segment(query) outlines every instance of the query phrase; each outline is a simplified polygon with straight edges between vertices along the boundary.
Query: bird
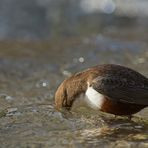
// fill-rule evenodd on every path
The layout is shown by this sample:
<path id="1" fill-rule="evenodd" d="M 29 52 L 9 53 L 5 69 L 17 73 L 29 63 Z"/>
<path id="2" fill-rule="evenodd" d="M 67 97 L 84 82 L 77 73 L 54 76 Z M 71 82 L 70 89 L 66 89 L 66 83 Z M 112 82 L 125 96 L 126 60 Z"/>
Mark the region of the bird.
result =
<path id="1" fill-rule="evenodd" d="M 140 111 L 148 106 L 148 78 L 136 71 L 130 68 L 123 66 L 115 64 L 103 64 L 94 66 L 80 72 L 74 74 L 62 82 L 55 93 L 55 108 L 59 111 L 62 109 L 67 109 L 65 110 L 70 111 L 74 103 L 79 100 L 79 98 L 88 103 L 91 108 L 95 110 L 112 114 L 116 116 L 123 116 L 132 117 L 132 115 Z"/>

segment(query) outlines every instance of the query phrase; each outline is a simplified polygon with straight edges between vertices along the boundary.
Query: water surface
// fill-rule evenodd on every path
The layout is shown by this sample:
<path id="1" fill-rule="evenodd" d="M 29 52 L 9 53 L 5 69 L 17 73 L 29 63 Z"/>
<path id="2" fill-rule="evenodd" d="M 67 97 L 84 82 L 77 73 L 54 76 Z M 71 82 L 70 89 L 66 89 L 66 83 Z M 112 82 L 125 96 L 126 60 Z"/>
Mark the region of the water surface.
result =
<path id="1" fill-rule="evenodd" d="M 145 39 L 145 35 L 138 40 L 138 36 L 133 38 L 127 38 L 127 35 L 117 36 L 118 29 L 117 32 L 112 33 L 108 32 L 89 36 L 64 38 L 56 38 L 52 40 L 32 42 L 10 41 L 0 41 L 0 83 L 1 81 L 0 90 L 0 139 L 1 147 L 61 147 L 67 148 L 72 147 L 82 148 L 81 147 L 128 147 L 148 147 L 148 108 L 144 109 L 133 117 L 132 121 L 130 121 L 125 117 L 118 117 L 116 118 L 112 115 L 94 111 L 84 107 L 78 108 L 70 114 L 69 112 L 63 114 L 58 112 L 54 109 L 54 94 L 58 86 L 62 81 L 73 73 L 74 73 L 94 65 L 108 63 L 119 64 L 130 67 L 138 71 L 148 77 L 148 67 L 147 63 L 148 59 L 148 45 Z M 133 35 L 132 30 L 129 34 Z"/>

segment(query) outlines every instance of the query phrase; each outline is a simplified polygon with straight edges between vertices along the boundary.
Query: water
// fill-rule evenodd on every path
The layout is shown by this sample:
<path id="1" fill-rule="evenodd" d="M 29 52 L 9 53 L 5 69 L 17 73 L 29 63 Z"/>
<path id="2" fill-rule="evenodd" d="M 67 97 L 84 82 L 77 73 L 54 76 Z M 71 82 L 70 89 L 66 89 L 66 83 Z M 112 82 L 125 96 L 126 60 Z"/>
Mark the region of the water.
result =
<path id="1" fill-rule="evenodd" d="M 135 115 L 132 121 L 130 121 L 126 118 L 120 117 L 116 118 L 111 115 L 98 112 L 82 107 L 77 109 L 71 114 L 67 112 L 63 114 L 58 112 L 54 108 L 54 94 L 59 84 L 67 77 L 73 73 L 97 64 L 108 63 L 122 64 L 132 68 L 140 72 L 146 76 L 148 76 L 147 63 L 148 56 L 147 43 L 142 41 L 132 41 L 123 39 L 121 40 L 103 35 L 95 35 L 90 37 L 57 39 L 56 41 L 28 42 L 15 42 L 5 41 L 0 43 L 1 50 L 0 69 L 0 78 L 1 82 L 0 89 L 0 139 L 1 147 L 72 147 L 96 147 L 100 146 L 105 147 L 148 147 L 148 109 L 144 109 L 139 113 Z"/>
<path id="2" fill-rule="evenodd" d="M 0 8 L 0 40 L 0 114 L 0 147 L 5 148 L 11 147 L 15 148 L 38 147 L 69 148 L 98 147 L 109 148 L 124 147 L 128 148 L 133 147 L 145 148 L 148 147 L 148 107 L 133 116 L 131 121 L 124 117 L 116 117 L 113 115 L 94 111 L 89 108 L 79 107 L 76 106 L 71 113 L 67 112 L 58 113 L 54 108 L 54 95 L 57 88 L 62 81 L 74 73 L 95 65 L 107 63 L 118 64 L 124 65 L 136 70 L 148 77 L 148 59 L 147 16 L 148 14 L 145 8 L 147 1 L 136 1 L 132 7 L 128 7 L 128 2 L 123 4 L 121 1 L 116 2 L 111 0 L 106 1 L 101 0 L 102 7 L 97 8 L 92 2 L 91 9 L 87 9 L 87 0 L 65 2 L 65 0 L 60 1 L 54 0 L 38 0 L 22 1 L 14 0 L 13 2 L 9 0 L 5 1 L 0 0 Z"/>

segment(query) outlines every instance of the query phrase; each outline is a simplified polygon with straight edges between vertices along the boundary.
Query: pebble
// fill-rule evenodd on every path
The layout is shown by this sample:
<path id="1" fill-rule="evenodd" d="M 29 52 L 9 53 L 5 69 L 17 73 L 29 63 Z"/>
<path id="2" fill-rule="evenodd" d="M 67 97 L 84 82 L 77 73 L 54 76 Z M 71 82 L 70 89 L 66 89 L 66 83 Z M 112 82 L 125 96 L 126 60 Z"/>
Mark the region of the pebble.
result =
<path id="1" fill-rule="evenodd" d="M 19 109 L 15 108 L 8 108 L 7 111 L 7 113 L 13 113 L 17 111 Z"/>
<path id="2" fill-rule="evenodd" d="M 18 109 L 16 108 L 10 108 L 6 110 L 8 111 L 7 112 L 6 116 L 14 116 L 12 115 L 18 116 L 22 113 L 18 112 L 17 113 Z"/>
<path id="3" fill-rule="evenodd" d="M 14 98 L 10 96 L 6 96 L 5 99 L 8 101 L 12 101 Z"/>

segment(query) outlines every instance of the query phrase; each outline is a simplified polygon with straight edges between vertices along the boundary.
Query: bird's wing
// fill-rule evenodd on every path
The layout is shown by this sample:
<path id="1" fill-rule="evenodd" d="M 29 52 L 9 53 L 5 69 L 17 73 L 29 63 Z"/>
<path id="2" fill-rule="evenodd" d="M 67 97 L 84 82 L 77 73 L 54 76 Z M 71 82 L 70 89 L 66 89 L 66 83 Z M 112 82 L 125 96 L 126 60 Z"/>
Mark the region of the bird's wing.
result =
<path id="1" fill-rule="evenodd" d="M 125 78 L 111 77 L 112 76 L 105 77 L 99 76 L 92 81 L 91 85 L 95 90 L 104 95 L 115 101 L 123 102 L 128 103 L 143 105 L 148 105 L 148 86 L 144 86 L 143 84 L 139 84 L 134 81 L 130 80 L 130 81 Z"/>

